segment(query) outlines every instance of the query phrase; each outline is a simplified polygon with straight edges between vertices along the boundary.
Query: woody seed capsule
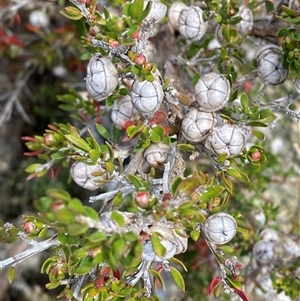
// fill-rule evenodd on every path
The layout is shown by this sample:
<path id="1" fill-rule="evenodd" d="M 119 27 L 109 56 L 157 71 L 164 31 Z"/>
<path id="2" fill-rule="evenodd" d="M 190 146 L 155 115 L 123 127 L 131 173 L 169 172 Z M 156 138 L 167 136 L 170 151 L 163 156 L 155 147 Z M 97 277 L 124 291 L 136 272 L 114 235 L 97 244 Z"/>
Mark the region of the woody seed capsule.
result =
<path id="1" fill-rule="evenodd" d="M 114 102 L 112 109 L 111 118 L 113 122 L 118 129 L 123 129 L 124 124 L 127 122 L 136 118 L 138 114 L 138 111 L 134 108 L 132 103 L 131 98 L 129 95 L 125 95 L 127 96 L 122 97 Z"/>
<path id="2" fill-rule="evenodd" d="M 157 79 L 151 82 L 145 80 L 145 81 L 140 82 L 136 79 L 133 83 L 131 89 L 131 97 L 133 105 L 136 109 L 142 113 L 146 113 L 151 114 L 157 111 L 160 107 L 162 103 L 164 95 L 161 85 Z"/>
<path id="3" fill-rule="evenodd" d="M 264 47 L 257 53 L 258 75 L 260 79 L 264 84 L 275 85 L 282 84 L 280 83 L 284 82 L 288 75 L 288 70 L 283 67 L 283 56 L 280 51 L 280 47 L 268 45 Z"/>
<path id="4" fill-rule="evenodd" d="M 237 225 L 235 219 L 230 215 L 226 213 L 217 213 L 212 215 L 205 221 L 204 228 L 205 234 L 208 239 L 213 243 L 217 244 L 218 245 L 224 244 L 230 241 L 236 234 Z"/>
<path id="5" fill-rule="evenodd" d="M 105 98 L 114 91 L 118 84 L 118 74 L 117 70 L 111 61 L 107 58 L 96 52 L 90 60 L 87 67 L 86 88 L 88 92 L 92 98 L 99 101 Z"/>
<path id="6" fill-rule="evenodd" d="M 190 110 L 183 119 L 182 122 L 182 128 L 181 126 L 183 136 L 189 141 L 194 142 L 200 142 L 206 139 L 212 129 L 216 124 L 216 117 L 214 113 L 202 112 L 197 109 L 192 107 Z"/>
<path id="7" fill-rule="evenodd" d="M 184 8 L 181 12 L 179 18 L 179 26 L 178 24 L 180 34 L 186 38 L 187 39 L 193 41 L 197 41 L 201 39 L 204 35 L 206 33 L 208 24 L 207 23 L 204 19 L 204 14 L 202 10 L 198 7 L 194 6 L 189 6 L 191 7 Z"/>
<path id="8" fill-rule="evenodd" d="M 236 155 L 240 153 L 245 147 L 246 143 L 246 136 L 244 132 L 237 127 L 232 125 L 226 124 L 222 126 L 213 130 L 211 134 L 207 138 L 205 143 L 205 147 L 213 152 L 217 155 L 220 155 L 226 153 L 228 158 Z"/>
<path id="9" fill-rule="evenodd" d="M 227 103 L 229 99 L 230 93 L 230 84 L 228 80 L 222 75 L 217 73 L 212 72 L 202 76 L 198 81 L 195 87 L 196 96 L 196 100 L 200 107 L 199 110 L 207 112 L 214 112 L 224 107 Z"/>

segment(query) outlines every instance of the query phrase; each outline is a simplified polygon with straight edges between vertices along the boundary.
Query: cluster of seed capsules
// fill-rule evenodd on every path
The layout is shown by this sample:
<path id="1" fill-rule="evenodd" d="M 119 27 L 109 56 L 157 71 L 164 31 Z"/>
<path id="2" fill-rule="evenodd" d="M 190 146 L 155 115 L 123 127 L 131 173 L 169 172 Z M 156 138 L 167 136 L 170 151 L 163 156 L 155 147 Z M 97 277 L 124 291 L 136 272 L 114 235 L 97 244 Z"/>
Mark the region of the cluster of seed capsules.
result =
<path id="1" fill-rule="evenodd" d="M 223 75 L 215 72 L 211 72 L 201 76 L 194 88 L 194 100 L 188 108 L 184 109 L 184 113 L 181 117 L 180 134 L 190 143 L 195 144 L 199 143 L 211 152 L 215 157 L 225 153 L 227 158 L 235 156 L 242 152 L 246 145 L 246 131 L 235 125 L 217 122 L 218 112 L 228 104 L 231 92 L 230 81 Z M 143 116 L 148 117 L 160 110 L 164 110 L 167 101 L 166 92 L 162 87 L 163 83 L 160 73 L 157 69 L 153 72 L 154 80 L 150 81 L 145 80 L 141 81 L 136 77 L 130 77 L 129 94 L 118 99 L 114 103 L 111 110 L 111 120 L 119 130 L 125 130 L 129 121 L 143 120 Z M 118 64 L 114 64 L 110 59 L 99 53 L 95 53 L 90 60 L 87 67 L 86 88 L 91 97 L 97 101 L 102 101 L 114 92 L 118 85 L 122 85 L 118 69 Z M 188 6 L 181 2 L 173 2 L 168 11 L 168 19 L 173 29 L 178 31 L 186 39 L 190 41 L 199 41 L 205 34 L 208 27 L 207 19 L 201 8 L 197 6 Z M 288 72 L 282 65 L 283 57 L 278 47 L 266 45 L 257 54 L 258 76 L 264 84 L 275 85 L 282 83 L 287 78 Z M 241 6 L 236 16 L 241 18 L 240 22 L 234 25 L 241 39 L 245 38 L 251 30 L 253 23 L 253 17 L 251 11 L 246 6 Z M 152 4 L 150 12 L 146 18 L 147 22 L 154 22 L 157 26 L 167 13 L 167 7 L 158 0 L 150 0 Z M 95 189 L 93 179 L 84 172 L 90 166 L 78 166 L 84 163 L 77 163 L 77 169 L 82 171 L 82 177 L 78 181 L 73 177 L 76 183 L 87 189 Z M 158 161 L 153 163 L 149 162 L 151 166 L 164 164 L 171 153 L 170 146 L 161 143 L 154 145 L 156 149 L 152 151 L 163 154 L 161 159 L 156 156 Z M 221 45 L 225 43 L 219 25 L 216 31 L 216 38 Z M 133 45 L 132 50 L 136 49 L 137 45 Z M 152 46 L 150 41 L 147 46 Z M 143 52 L 147 56 L 145 48 Z M 145 1 L 144 6 L 149 2 Z M 89 185 L 91 181 L 93 185 Z"/>

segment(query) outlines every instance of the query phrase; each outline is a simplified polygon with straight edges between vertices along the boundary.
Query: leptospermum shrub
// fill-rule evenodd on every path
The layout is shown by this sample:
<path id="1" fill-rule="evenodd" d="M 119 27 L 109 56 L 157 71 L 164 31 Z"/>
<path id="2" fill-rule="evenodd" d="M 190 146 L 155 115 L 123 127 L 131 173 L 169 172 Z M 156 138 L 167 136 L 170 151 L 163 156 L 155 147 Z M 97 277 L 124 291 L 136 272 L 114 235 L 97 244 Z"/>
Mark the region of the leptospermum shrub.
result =
<path id="1" fill-rule="evenodd" d="M 96 1 L 71 0 L 60 13 L 84 30 L 80 42 L 81 60 L 86 63 L 85 92 L 72 88 L 65 94 L 56 96 L 63 110 L 70 111 L 77 121 L 73 124 L 69 122 L 50 124 L 43 136 L 25 137 L 27 148 L 37 156 L 36 163 L 27 166 L 28 180 L 56 174 L 62 166 L 70 171 L 69 179 L 84 189 L 94 191 L 87 203 L 62 189 L 45 190 L 45 196 L 35 200 L 36 216 L 25 216 L 21 230 L 8 223 L 1 225 L 1 238 L 3 243 L 12 243 L 20 237 L 32 246 L 24 252 L 1 261 L 1 269 L 9 268 L 9 281 L 13 282 L 19 262 L 46 249 L 52 249 L 54 254 L 45 260 L 41 272 L 49 275 L 48 289 L 61 288 L 59 296 L 71 300 L 160 300 L 161 290 L 167 291 L 171 284 L 168 275 L 183 293 L 173 296 L 174 300 L 206 300 L 210 294 L 221 300 L 295 300 L 299 297 L 300 275 L 299 258 L 300 254 L 298 221 L 291 221 L 289 234 L 274 224 L 279 208 L 269 202 L 264 203 L 259 197 L 267 187 L 266 182 L 272 180 L 265 174 L 275 169 L 276 160 L 265 148 L 272 130 L 272 139 L 277 136 L 273 129 L 282 111 L 285 119 L 298 121 L 300 116 L 294 109 L 300 93 L 300 71 L 299 40 L 300 10 L 298 1 L 282 2 L 276 5 L 271 1 L 246 3 L 232 1 L 180 2 L 152 0 L 114 1 L 104 6 Z M 95 210 L 95 202 L 101 202 L 101 210 Z"/>

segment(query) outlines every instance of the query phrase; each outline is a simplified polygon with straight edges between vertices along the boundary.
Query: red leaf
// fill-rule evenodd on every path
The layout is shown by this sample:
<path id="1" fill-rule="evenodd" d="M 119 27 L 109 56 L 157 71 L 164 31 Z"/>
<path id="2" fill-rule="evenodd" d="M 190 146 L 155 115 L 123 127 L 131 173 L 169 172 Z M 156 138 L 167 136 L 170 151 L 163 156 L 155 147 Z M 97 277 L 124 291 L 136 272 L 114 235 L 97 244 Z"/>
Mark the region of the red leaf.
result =
<path id="1" fill-rule="evenodd" d="M 234 287 L 232 287 L 235 293 L 238 294 L 243 301 L 250 301 L 250 300 L 244 291 L 238 289 Z"/>
<path id="2" fill-rule="evenodd" d="M 38 142 L 38 141 L 35 137 L 27 136 L 22 136 L 21 139 L 25 141 L 27 141 Z"/>
<path id="3" fill-rule="evenodd" d="M 211 295 L 214 290 L 219 283 L 221 282 L 222 278 L 218 276 L 219 277 L 215 277 L 211 282 L 208 288 L 208 295 Z"/>
<path id="4" fill-rule="evenodd" d="M 167 119 L 167 115 L 164 111 L 160 110 L 156 112 L 153 115 L 153 116 L 149 122 L 149 125 L 159 124 L 163 122 Z"/>
<path id="5" fill-rule="evenodd" d="M 121 279 L 121 275 L 119 269 L 115 269 L 117 270 L 113 270 L 113 273 L 114 277 L 118 279 L 119 281 Z"/>
<path id="6" fill-rule="evenodd" d="M 23 155 L 26 156 L 36 156 L 42 153 L 43 151 L 41 148 L 40 150 L 29 152 L 24 152 Z"/>

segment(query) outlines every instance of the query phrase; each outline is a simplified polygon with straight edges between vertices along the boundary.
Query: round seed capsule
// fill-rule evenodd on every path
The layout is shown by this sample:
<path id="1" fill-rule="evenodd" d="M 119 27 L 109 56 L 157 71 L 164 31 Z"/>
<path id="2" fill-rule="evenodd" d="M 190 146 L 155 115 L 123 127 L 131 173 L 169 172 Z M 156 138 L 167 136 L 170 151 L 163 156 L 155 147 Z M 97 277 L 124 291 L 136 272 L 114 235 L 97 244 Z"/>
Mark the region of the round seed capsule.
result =
<path id="1" fill-rule="evenodd" d="M 226 153 L 228 158 L 236 155 L 240 153 L 245 147 L 246 143 L 246 136 L 244 132 L 237 127 L 232 125 L 226 124 L 222 126 L 213 130 L 211 134 L 207 138 L 205 143 L 205 147 L 212 151 L 217 155 L 220 155 Z"/>
<path id="2" fill-rule="evenodd" d="M 146 161 L 153 167 L 160 167 L 167 162 L 170 157 L 172 150 L 171 152 L 171 147 L 164 143 L 160 142 L 151 145 L 145 150 L 143 156 Z"/>
<path id="3" fill-rule="evenodd" d="M 250 9 L 243 5 L 241 7 L 240 5 L 239 11 L 237 15 L 238 16 L 242 18 L 242 20 L 236 25 L 238 33 L 241 37 L 246 37 L 249 33 L 251 30 L 253 26 L 253 15 Z"/>
<path id="4" fill-rule="evenodd" d="M 260 239 L 263 240 L 271 242 L 274 246 L 278 244 L 279 240 L 279 236 L 277 231 L 271 228 L 265 228 L 260 234 Z"/>
<path id="5" fill-rule="evenodd" d="M 194 6 L 190 6 L 188 7 L 183 9 L 180 14 L 179 17 L 179 31 L 181 35 L 188 39 L 192 41 L 196 41 L 201 39 L 204 35 L 206 33 L 208 24 L 207 23 L 204 19 L 204 14 L 202 10 L 198 7 Z"/>
<path id="6" fill-rule="evenodd" d="M 189 141 L 194 142 L 200 142 L 206 139 L 212 129 L 216 124 L 216 117 L 214 113 L 209 113 L 200 111 L 197 109 L 192 107 L 184 118 L 183 117 L 182 124 L 182 128 L 181 126 L 183 136 Z"/>
<path id="7" fill-rule="evenodd" d="M 131 89 L 131 97 L 133 105 L 136 109 L 142 113 L 146 113 L 150 114 L 156 112 L 160 107 L 162 103 L 164 95 L 161 85 L 157 79 L 151 82 L 145 80 L 145 81 L 140 82 L 136 79 L 133 83 Z"/>
<path id="8" fill-rule="evenodd" d="M 107 180 L 107 176 L 105 171 L 102 167 L 102 166 L 98 164 L 94 165 L 89 165 L 85 163 L 81 162 L 76 162 L 72 164 L 71 170 L 71 174 L 72 178 L 76 184 L 86 189 L 91 190 L 96 190 L 96 189 L 104 187 L 106 183 L 101 183 L 98 181 L 102 181 Z M 95 173 L 102 173 L 100 174 L 102 175 L 98 176 L 93 175 Z"/>
<path id="9" fill-rule="evenodd" d="M 172 25 L 174 29 L 178 30 L 179 26 L 179 18 L 180 14 L 183 9 L 187 8 L 187 6 L 185 3 L 181 2 L 174 2 L 170 7 L 168 13 L 168 19 L 171 25 Z"/>
<path id="10" fill-rule="evenodd" d="M 32 11 L 29 16 L 29 23 L 34 26 L 38 28 L 45 28 L 49 26 L 49 18 L 46 13 L 40 10 L 34 10 L 36 11 Z"/>
<path id="11" fill-rule="evenodd" d="M 269 46 L 263 48 L 257 53 L 258 75 L 260 79 L 264 84 L 275 85 L 282 84 L 280 83 L 284 82 L 288 75 L 288 70 L 283 67 L 283 56 L 280 51 L 280 48 L 275 46 L 271 46 L 267 45 Z"/>
<path id="12" fill-rule="evenodd" d="M 219 245 L 224 244 L 230 241 L 236 234 L 237 225 L 235 219 L 230 215 L 226 213 L 217 213 L 212 215 L 205 221 L 204 225 L 204 229 L 206 237 L 213 243 Z"/>
<path id="13" fill-rule="evenodd" d="M 293 239 L 289 238 L 285 238 L 283 242 L 282 247 L 284 251 L 287 255 L 290 255 L 300 257 L 300 248 L 299 244 L 296 243 Z"/>
<path id="14" fill-rule="evenodd" d="M 217 73 L 212 72 L 202 76 L 198 81 L 195 87 L 196 96 L 196 100 L 200 107 L 199 110 L 207 112 L 214 112 L 224 107 L 227 103 L 230 96 L 230 84 L 228 80 L 222 75 Z"/>
<path id="15" fill-rule="evenodd" d="M 263 264 L 268 263 L 273 260 L 274 256 L 274 252 L 273 248 L 274 246 L 270 241 L 264 240 L 260 240 L 254 245 L 253 250 L 253 254 L 256 260 L 259 262 Z"/>
<path id="16" fill-rule="evenodd" d="M 103 99 L 107 96 L 114 91 L 118 84 L 118 74 L 117 70 L 111 61 L 107 58 L 98 53 L 96 53 L 90 60 L 87 67 L 86 88 L 88 92 L 92 98 L 99 101 Z"/>
<path id="17" fill-rule="evenodd" d="M 129 95 L 125 95 L 127 96 L 122 97 L 114 102 L 112 109 L 111 118 L 113 122 L 118 129 L 122 129 L 126 122 L 133 120 L 137 117 L 138 113 L 138 111 L 134 108 L 132 103 L 131 98 Z"/>

